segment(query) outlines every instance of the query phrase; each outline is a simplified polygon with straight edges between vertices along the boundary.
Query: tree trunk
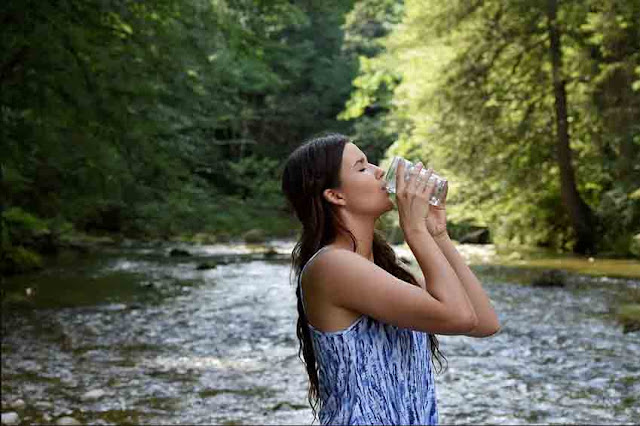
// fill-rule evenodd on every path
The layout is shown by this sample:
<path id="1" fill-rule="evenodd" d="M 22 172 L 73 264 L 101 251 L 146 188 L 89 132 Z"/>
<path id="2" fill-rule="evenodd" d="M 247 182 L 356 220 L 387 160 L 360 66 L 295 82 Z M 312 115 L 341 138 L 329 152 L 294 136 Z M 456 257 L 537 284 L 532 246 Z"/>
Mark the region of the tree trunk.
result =
<path id="1" fill-rule="evenodd" d="M 572 154 L 570 146 L 567 115 L 567 104 L 565 82 L 562 75 L 562 58 L 560 34 L 557 21 L 557 0 L 548 0 L 548 8 L 547 12 L 553 85 L 555 102 L 556 130 L 557 158 L 560 170 L 562 200 L 577 238 L 574 252 L 583 254 L 595 252 L 596 233 L 593 214 L 590 208 L 582 199 L 577 189 L 572 161 Z"/>

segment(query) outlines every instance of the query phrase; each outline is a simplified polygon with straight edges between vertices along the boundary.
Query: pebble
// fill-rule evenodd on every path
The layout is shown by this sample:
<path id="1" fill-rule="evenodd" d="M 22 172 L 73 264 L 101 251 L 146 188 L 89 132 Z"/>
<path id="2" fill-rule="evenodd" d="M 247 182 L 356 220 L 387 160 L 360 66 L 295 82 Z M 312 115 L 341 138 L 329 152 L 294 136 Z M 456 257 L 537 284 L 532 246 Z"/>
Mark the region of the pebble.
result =
<path id="1" fill-rule="evenodd" d="M 65 416 L 60 418 L 56 421 L 56 425 L 63 426 L 67 426 L 82 425 L 79 421 L 72 417 Z"/>
<path id="2" fill-rule="evenodd" d="M 106 392 L 100 389 L 96 389 L 89 391 L 82 395 L 81 399 L 84 401 L 94 401 L 99 399 L 106 395 Z"/>
<path id="3" fill-rule="evenodd" d="M 20 423 L 20 419 L 17 413 L 13 412 L 9 412 L 5 413 L 1 413 L 1 424 L 4 425 L 15 425 Z"/>
<path id="4" fill-rule="evenodd" d="M 37 401 L 35 404 L 35 408 L 39 409 L 40 410 L 47 410 L 53 408 L 53 406 L 50 402 L 46 401 Z"/>
<path id="5" fill-rule="evenodd" d="M 11 404 L 12 408 L 19 410 L 24 408 L 26 404 L 25 404 L 24 400 L 20 399 L 17 399 Z"/>

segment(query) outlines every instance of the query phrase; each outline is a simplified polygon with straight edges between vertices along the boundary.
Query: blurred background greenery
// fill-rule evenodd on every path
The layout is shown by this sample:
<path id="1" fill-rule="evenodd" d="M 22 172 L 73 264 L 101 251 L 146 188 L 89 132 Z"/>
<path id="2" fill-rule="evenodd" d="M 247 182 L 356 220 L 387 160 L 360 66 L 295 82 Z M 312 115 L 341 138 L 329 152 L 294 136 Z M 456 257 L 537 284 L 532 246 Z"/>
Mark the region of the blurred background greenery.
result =
<path id="1" fill-rule="evenodd" d="M 424 160 L 450 179 L 449 215 L 453 237 L 460 238 L 470 230 L 487 229 L 492 242 L 612 257 L 639 257 L 640 253 L 640 1 L 592 0 L 569 2 L 519 0 L 451 1 L 349 0 L 301 1 L 270 0 L 46 1 L 26 0 L 0 4 L 1 37 L 0 66 L 2 272 L 13 273 L 39 267 L 41 257 L 75 241 L 108 235 L 120 238 L 226 241 L 248 235 L 254 238 L 294 238 L 298 227 L 279 190 L 281 170 L 287 155 L 306 138 L 324 131 L 338 131 L 352 136 L 373 162 L 387 163 L 394 154 Z M 399 239 L 393 217 L 381 219 L 380 227 Z"/>

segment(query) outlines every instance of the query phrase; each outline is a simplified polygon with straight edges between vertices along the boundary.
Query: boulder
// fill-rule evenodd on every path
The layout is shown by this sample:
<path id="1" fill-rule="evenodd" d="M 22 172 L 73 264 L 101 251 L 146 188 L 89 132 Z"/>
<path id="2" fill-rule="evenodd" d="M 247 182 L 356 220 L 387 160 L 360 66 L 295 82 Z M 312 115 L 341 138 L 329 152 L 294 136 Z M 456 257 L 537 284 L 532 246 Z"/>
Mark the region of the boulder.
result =
<path id="1" fill-rule="evenodd" d="M 261 243 L 265 242 L 266 238 L 264 231 L 260 229 L 251 229 L 243 234 L 242 237 L 245 242 L 245 243 L 254 244 Z"/>
<path id="2" fill-rule="evenodd" d="M 191 256 L 191 252 L 190 254 L 188 251 L 181 249 L 174 248 L 169 252 L 169 256 L 174 257 L 186 257 Z"/>
<path id="3" fill-rule="evenodd" d="M 272 247 L 270 247 L 265 251 L 264 256 L 265 258 L 270 259 L 276 257 L 278 254 L 277 250 L 276 250 Z"/>
<path id="4" fill-rule="evenodd" d="M 1 424 L 4 425 L 16 425 L 20 423 L 20 419 L 17 413 L 15 412 L 9 412 L 5 413 L 1 413 Z"/>
<path id="5" fill-rule="evenodd" d="M 198 270 L 204 270 L 213 269 L 217 267 L 217 263 L 214 261 L 206 261 L 201 263 L 195 268 Z"/>
<path id="6" fill-rule="evenodd" d="M 566 284 L 566 280 L 567 276 L 566 272 L 560 270 L 552 269 L 543 272 L 532 280 L 532 285 L 535 287 L 564 287 Z"/>

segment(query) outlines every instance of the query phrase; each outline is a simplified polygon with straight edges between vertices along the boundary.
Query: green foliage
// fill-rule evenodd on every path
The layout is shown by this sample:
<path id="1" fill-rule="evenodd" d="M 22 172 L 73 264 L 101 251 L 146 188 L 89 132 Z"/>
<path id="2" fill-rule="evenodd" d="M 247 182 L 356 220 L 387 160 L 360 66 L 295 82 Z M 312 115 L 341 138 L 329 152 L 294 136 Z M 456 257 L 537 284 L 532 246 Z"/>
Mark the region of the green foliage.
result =
<path id="1" fill-rule="evenodd" d="M 41 256 L 37 252 L 21 246 L 8 248 L 0 260 L 0 273 L 5 274 L 9 274 L 22 273 L 42 268 L 43 264 Z"/>
<path id="2" fill-rule="evenodd" d="M 544 4 L 519 0 L 474 2 L 377 0 L 305 2 L 244 0 L 127 2 L 27 1 L 0 3 L 3 26 L 0 60 L 0 137 L 3 204 L 12 207 L 3 214 L 3 247 L 36 247 L 74 232 L 115 233 L 152 238 L 204 232 L 228 240 L 256 227 L 271 235 L 292 235 L 298 225 L 287 216 L 278 181 L 283 159 L 306 137 L 329 129 L 352 135 L 374 163 L 396 155 L 425 160 L 450 179 L 450 220 L 490 227 L 496 240 L 570 249 L 575 239 L 563 207 L 554 136 L 554 108 Z M 640 179 L 640 99 L 640 58 L 639 7 L 637 2 L 591 0 L 580 3 L 560 3 L 559 16 L 569 108 L 569 130 L 578 191 L 599 218 L 600 251 L 632 254 L 640 220 L 637 192 Z"/>
<path id="3" fill-rule="evenodd" d="M 13 246 L 13 242 L 20 242 L 29 241 L 36 237 L 49 232 L 48 226 L 45 221 L 25 211 L 18 207 L 12 207 L 2 212 L 3 232 L 3 247 Z"/>
<path id="4" fill-rule="evenodd" d="M 353 122 L 354 139 L 372 162 L 377 163 L 383 158 L 385 152 L 402 131 L 405 121 L 388 115 L 392 106 L 393 92 L 402 78 L 385 54 L 384 45 L 387 36 L 398 24 L 403 16 L 404 2 L 400 0 L 360 0 L 346 16 L 344 50 L 358 57 L 359 67 L 358 75 L 353 81 L 353 89 L 344 109 L 337 117 L 342 120 Z"/>
<path id="5" fill-rule="evenodd" d="M 270 207 L 275 207 L 284 203 L 281 192 L 279 176 L 280 172 L 280 162 L 274 159 L 266 158 L 261 158 L 253 155 L 243 158 L 238 161 L 227 163 L 227 169 L 229 172 L 228 180 L 231 185 L 229 189 L 242 198 L 253 198 Z"/>
<path id="6" fill-rule="evenodd" d="M 277 173 L 281 159 L 307 136 L 329 128 L 348 132 L 349 124 L 335 121 L 347 97 L 355 70 L 355 59 L 342 49 L 344 15 L 354 5 L 352 1 L 301 2 L 252 0 L 197 2 L 166 0 L 155 2 L 92 2 L 27 0 L 23 2 L 4 2 L 0 5 L 3 27 L 0 55 L 0 112 L 2 187 L 7 203 L 56 224 L 56 231 L 69 232 L 72 225 L 81 231 L 120 233 L 141 237 L 168 236 L 203 230 L 238 234 L 256 226 L 276 233 L 285 234 L 292 225 L 282 212 Z"/>
<path id="7" fill-rule="evenodd" d="M 405 1 L 404 18 L 383 41 L 384 50 L 361 62 L 360 76 L 354 81 L 355 91 L 343 114 L 345 118 L 357 117 L 380 102 L 378 91 L 383 75 L 396 75 L 390 98 L 383 101 L 390 109 L 385 122 L 396 124 L 397 140 L 387 151 L 387 159 L 396 154 L 423 160 L 450 179 L 449 216 L 453 222 L 469 221 L 481 226 L 489 226 L 495 240 L 500 243 L 532 244 L 570 250 L 577 239 L 561 196 L 560 173 L 556 143 L 555 102 L 550 59 L 547 3 L 524 2 L 519 0 L 474 2 Z M 567 92 L 569 133 L 578 192 L 596 214 L 600 227 L 592 229 L 599 241 L 598 250 L 612 254 L 629 255 L 632 237 L 640 231 L 640 205 L 630 196 L 640 180 L 640 99 L 633 90 L 640 54 L 640 34 L 632 23 L 640 20 L 639 3 L 595 0 L 584 3 L 559 3 L 558 18 L 561 30 L 563 69 Z"/>
<path id="8" fill-rule="evenodd" d="M 640 219 L 640 200 L 632 198 L 632 194 L 628 194 L 622 189 L 621 185 L 617 185 L 612 188 L 602 193 L 597 213 L 602 222 L 602 226 L 605 230 L 601 244 L 603 250 L 608 251 L 612 254 L 633 254 L 640 257 L 640 255 L 634 245 Z"/>

